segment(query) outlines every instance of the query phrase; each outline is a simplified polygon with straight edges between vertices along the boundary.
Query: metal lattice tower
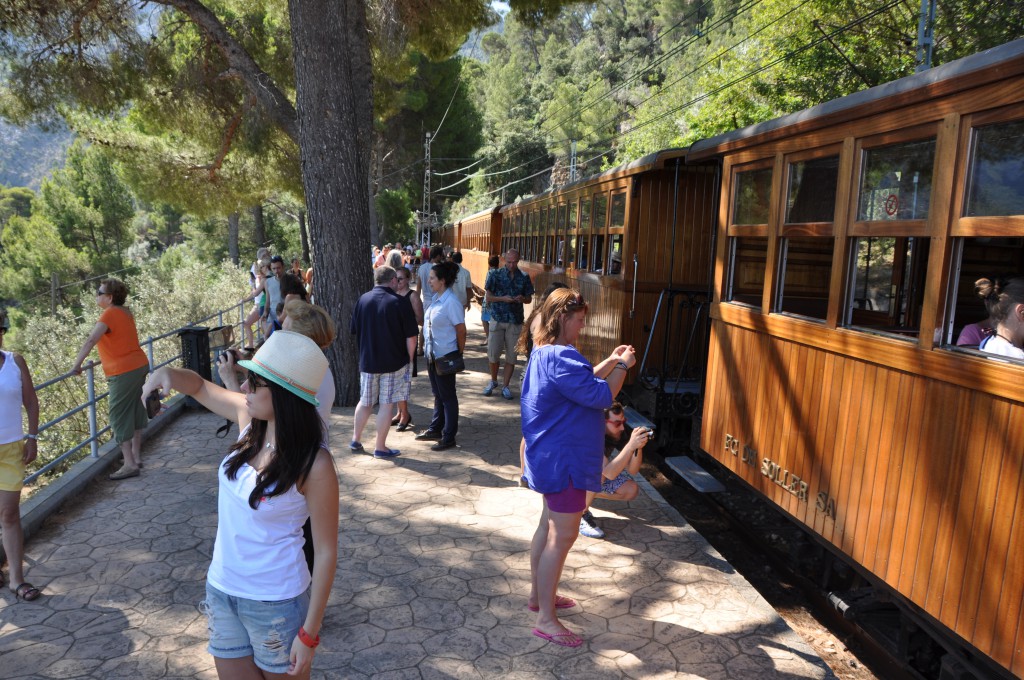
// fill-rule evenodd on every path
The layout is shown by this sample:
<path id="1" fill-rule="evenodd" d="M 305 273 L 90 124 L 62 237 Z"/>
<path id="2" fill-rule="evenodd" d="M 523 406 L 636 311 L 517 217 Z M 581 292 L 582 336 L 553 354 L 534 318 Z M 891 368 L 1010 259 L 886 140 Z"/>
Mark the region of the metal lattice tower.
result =
<path id="1" fill-rule="evenodd" d="M 424 233 L 430 230 L 430 203 L 431 181 L 431 132 L 427 131 L 425 137 L 425 147 L 423 199 L 423 203 L 420 222 L 421 228 L 419 243 L 422 243 Z"/>

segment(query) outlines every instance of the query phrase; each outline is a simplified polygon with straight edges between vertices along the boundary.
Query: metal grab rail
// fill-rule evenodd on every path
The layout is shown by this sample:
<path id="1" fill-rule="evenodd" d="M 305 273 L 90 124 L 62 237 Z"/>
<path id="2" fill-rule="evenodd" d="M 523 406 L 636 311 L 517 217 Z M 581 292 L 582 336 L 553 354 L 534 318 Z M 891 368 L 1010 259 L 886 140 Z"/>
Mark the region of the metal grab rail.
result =
<path id="1" fill-rule="evenodd" d="M 70 378 L 85 375 L 87 383 L 87 398 L 85 402 L 77 405 L 54 418 L 39 425 L 38 432 L 40 434 L 88 408 L 89 436 L 76 444 L 25 478 L 24 483 L 29 484 L 64 463 L 86 446 L 90 446 L 90 457 L 99 458 L 99 439 L 111 429 L 109 423 L 100 429 L 97 405 L 109 396 L 109 391 L 96 396 L 95 387 L 95 369 L 101 362 L 91 361 L 83 366 L 80 373 L 70 371 L 35 385 L 35 389 L 37 393 Z M 246 315 L 243 302 L 157 336 L 150 336 L 140 345 L 145 347 L 151 371 L 169 364 L 182 358 L 180 347 L 177 354 L 163 362 L 155 365 L 154 343 L 171 337 L 185 330 L 199 326 L 215 318 L 222 327 L 225 313 L 238 309 L 238 321 L 231 326 L 242 326 Z"/>

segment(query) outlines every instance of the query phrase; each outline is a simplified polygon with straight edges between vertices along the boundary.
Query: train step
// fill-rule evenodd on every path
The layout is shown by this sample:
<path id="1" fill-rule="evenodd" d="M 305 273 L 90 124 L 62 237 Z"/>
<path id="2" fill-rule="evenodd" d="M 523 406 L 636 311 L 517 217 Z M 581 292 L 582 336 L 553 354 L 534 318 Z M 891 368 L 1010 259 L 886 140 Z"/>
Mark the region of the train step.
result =
<path id="1" fill-rule="evenodd" d="M 696 463 L 693 459 L 686 456 L 676 456 L 663 459 L 665 463 L 696 490 L 701 493 L 713 493 L 722 492 L 726 490 L 724 485 Z"/>

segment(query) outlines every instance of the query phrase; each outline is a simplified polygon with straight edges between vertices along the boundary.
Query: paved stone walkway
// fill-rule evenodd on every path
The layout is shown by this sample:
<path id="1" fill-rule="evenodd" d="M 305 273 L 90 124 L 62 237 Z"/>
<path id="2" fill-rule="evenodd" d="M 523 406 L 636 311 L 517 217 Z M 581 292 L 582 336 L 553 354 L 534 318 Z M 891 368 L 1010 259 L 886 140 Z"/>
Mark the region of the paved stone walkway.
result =
<path id="1" fill-rule="evenodd" d="M 580 538 L 567 560 L 562 591 L 580 603 L 563 620 L 588 641 L 579 649 L 558 648 L 531 635 L 534 616 L 526 608 L 529 585 L 529 544 L 540 508 L 539 496 L 518 486 L 518 402 L 479 396 L 487 376 L 478 334 L 471 324 L 470 372 L 459 377 L 462 413 L 458 448 L 436 454 L 409 433 L 390 433 L 389 445 L 402 449 L 402 456 L 390 462 L 348 452 L 352 409 L 336 409 L 332 435 L 342 492 L 339 566 L 314 667 L 313 678 L 711 678 L 831 678 L 828 668 L 739 575 L 644 482 L 645 493 L 629 504 L 599 503 L 594 512 L 609 535 L 604 541 Z M 16 602 L 6 587 L 0 597 L 0 678 L 214 678 L 213 661 L 206 651 L 206 620 L 198 611 L 216 525 L 215 470 L 228 444 L 212 435 L 222 421 L 209 414 L 191 413 L 180 418 L 145 447 L 143 476 L 120 482 L 96 481 L 28 543 L 28 578 L 45 592 L 35 603 Z M 413 417 L 420 427 L 429 422 L 429 384 L 423 372 L 414 382 Z M 363 441 L 372 441 L 372 422 Z"/>

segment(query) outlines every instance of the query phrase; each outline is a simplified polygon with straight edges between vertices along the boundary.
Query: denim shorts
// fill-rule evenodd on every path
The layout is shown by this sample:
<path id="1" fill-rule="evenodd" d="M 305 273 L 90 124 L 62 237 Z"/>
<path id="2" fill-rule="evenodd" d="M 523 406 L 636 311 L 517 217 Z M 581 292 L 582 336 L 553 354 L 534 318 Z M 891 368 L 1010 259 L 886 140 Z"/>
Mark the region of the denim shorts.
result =
<path id="1" fill-rule="evenodd" d="M 293 642 L 307 614 L 309 605 L 309 591 L 291 599 L 278 601 L 258 601 L 228 595 L 206 583 L 206 599 L 200 603 L 200 610 L 207 615 L 210 640 L 207 651 L 216 658 L 231 659 L 252 656 L 256 665 L 264 671 L 275 673 L 286 673 L 290 666 L 290 654 Z"/>

